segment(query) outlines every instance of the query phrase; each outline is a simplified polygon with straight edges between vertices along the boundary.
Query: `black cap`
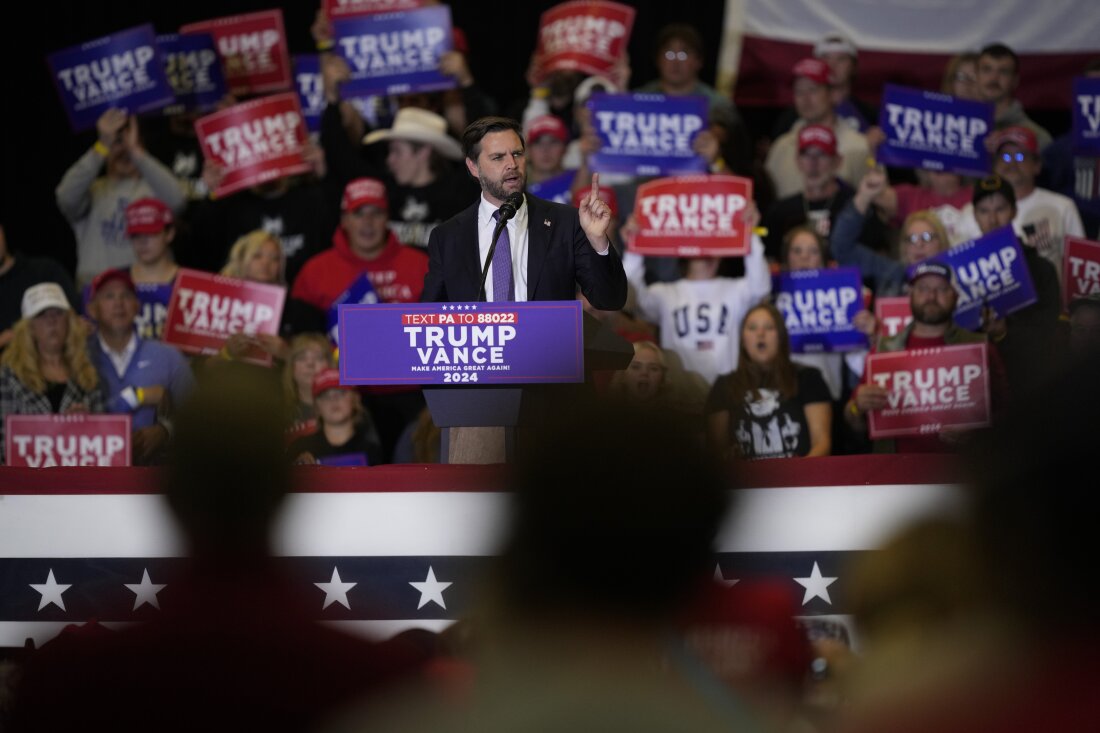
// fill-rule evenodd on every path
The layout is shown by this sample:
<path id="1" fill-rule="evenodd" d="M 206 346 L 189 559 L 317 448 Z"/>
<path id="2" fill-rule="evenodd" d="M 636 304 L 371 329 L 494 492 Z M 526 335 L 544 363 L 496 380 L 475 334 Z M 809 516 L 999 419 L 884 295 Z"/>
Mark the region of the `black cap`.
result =
<path id="1" fill-rule="evenodd" d="M 993 174 L 976 182 L 974 186 L 972 201 L 973 206 L 977 206 L 979 202 L 990 196 L 998 194 L 1002 195 L 1014 209 L 1016 206 L 1016 198 L 1014 190 L 1011 184 L 999 175 Z"/>

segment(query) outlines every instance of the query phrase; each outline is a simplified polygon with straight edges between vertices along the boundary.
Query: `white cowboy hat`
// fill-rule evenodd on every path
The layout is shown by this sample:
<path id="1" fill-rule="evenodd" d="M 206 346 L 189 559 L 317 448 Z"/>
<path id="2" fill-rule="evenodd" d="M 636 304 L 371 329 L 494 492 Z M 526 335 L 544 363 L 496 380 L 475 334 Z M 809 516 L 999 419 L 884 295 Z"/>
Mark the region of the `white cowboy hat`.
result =
<path id="1" fill-rule="evenodd" d="M 364 137 L 363 143 L 368 145 L 385 140 L 405 140 L 430 144 L 437 152 L 448 159 L 459 160 L 463 158 L 462 150 L 458 143 L 446 133 L 447 123 L 444 118 L 430 111 L 413 107 L 405 107 L 398 111 L 391 128 L 372 131 Z"/>

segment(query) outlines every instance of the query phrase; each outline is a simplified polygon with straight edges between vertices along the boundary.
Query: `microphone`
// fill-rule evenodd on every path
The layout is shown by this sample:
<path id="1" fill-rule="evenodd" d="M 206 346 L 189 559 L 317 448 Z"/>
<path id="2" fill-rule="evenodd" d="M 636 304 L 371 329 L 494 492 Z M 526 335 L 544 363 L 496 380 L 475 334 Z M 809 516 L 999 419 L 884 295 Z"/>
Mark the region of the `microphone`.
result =
<path id="1" fill-rule="evenodd" d="M 478 302 L 484 302 L 486 297 L 485 288 L 489 265 L 492 261 L 500 235 L 509 220 L 514 217 L 518 210 L 524 204 L 524 195 L 522 191 L 517 191 L 508 196 L 499 208 L 499 217 L 493 233 L 490 246 L 483 267 L 478 294 Z"/>

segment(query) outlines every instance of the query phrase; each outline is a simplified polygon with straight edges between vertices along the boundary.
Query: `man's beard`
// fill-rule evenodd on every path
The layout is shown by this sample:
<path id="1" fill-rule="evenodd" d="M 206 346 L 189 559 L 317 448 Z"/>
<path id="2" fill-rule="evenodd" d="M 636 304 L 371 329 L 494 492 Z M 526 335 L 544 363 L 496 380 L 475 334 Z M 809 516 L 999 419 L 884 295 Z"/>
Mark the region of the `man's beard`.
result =
<path id="1" fill-rule="evenodd" d="M 915 321 L 922 324 L 936 326 L 942 325 L 951 321 L 952 313 L 949 309 L 943 308 L 935 303 L 923 305 L 913 309 L 913 316 Z"/>
<path id="2" fill-rule="evenodd" d="M 495 181 L 489 179 L 483 175 L 479 174 L 479 180 L 484 191 L 498 200 L 503 201 L 507 199 L 511 192 L 506 189 L 503 180 Z M 517 173 L 520 179 L 522 186 L 517 190 L 521 191 L 525 190 L 525 174 L 521 173 Z"/>

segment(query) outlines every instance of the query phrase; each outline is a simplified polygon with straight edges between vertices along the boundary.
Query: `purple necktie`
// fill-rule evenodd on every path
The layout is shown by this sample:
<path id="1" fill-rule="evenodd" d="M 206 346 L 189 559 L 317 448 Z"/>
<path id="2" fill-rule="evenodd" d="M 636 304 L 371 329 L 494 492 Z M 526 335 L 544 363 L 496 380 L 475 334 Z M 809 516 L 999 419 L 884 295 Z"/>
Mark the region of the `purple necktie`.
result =
<path id="1" fill-rule="evenodd" d="M 515 301 L 515 291 L 512 270 L 512 261 L 508 231 L 506 224 L 500 234 L 492 262 L 493 270 L 493 301 Z M 498 208 L 493 214 L 494 221 L 499 221 L 500 212 Z"/>

